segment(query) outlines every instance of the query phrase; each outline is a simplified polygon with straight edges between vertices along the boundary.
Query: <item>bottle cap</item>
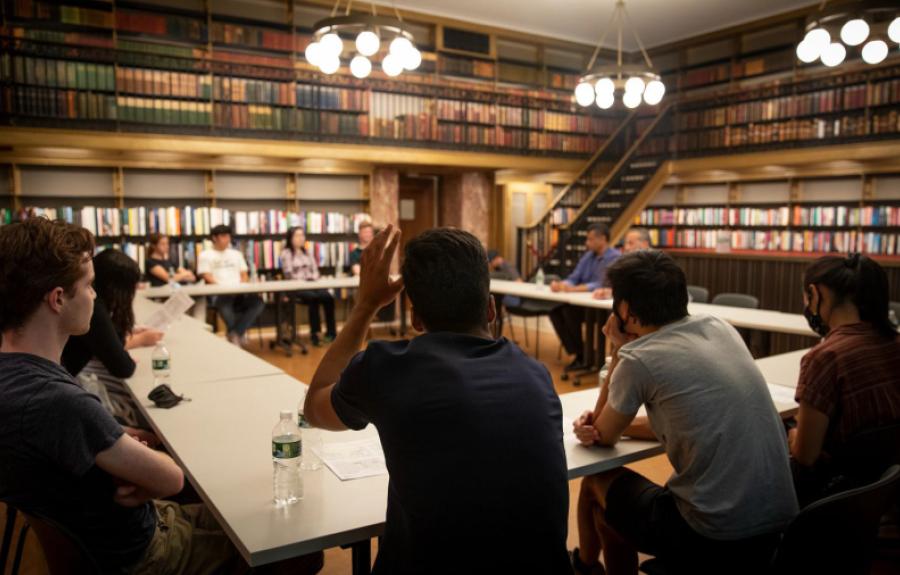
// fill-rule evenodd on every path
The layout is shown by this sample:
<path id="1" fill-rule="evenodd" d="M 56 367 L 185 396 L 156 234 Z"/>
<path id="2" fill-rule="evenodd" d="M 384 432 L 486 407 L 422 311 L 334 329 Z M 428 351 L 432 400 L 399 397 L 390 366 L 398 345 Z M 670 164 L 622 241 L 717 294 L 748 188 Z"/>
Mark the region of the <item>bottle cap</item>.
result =
<path id="1" fill-rule="evenodd" d="M 283 419 L 291 419 L 293 416 L 293 412 L 290 410 L 281 410 L 280 413 L 280 418 Z"/>

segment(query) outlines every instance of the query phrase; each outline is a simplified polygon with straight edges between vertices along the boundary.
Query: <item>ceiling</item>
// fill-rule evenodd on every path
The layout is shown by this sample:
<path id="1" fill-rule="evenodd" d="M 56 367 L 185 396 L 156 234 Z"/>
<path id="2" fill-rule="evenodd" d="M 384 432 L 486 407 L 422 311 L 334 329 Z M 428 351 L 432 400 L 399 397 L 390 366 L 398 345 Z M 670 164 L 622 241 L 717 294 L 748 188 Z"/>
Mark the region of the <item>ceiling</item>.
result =
<path id="1" fill-rule="evenodd" d="M 614 0 L 398 0 L 394 3 L 399 8 L 422 13 L 593 45 L 597 43 L 608 24 L 614 8 Z M 626 8 L 646 48 L 665 44 L 818 3 L 810 0 L 626 0 Z M 636 50 L 637 46 L 631 33 L 626 29 L 622 44 L 626 51 Z M 615 47 L 615 39 L 611 33 L 604 43 L 607 47 Z M 375 3 L 391 5 L 385 2 Z"/>

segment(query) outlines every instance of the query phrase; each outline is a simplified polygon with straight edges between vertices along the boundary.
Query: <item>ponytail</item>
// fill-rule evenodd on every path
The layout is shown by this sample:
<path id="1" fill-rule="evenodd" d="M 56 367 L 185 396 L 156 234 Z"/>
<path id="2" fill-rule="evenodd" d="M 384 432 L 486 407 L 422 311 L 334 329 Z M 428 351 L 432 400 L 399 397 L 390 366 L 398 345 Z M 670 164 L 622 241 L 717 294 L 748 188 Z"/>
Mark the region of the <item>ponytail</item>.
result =
<path id="1" fill-rule="evenodd" d="M 804 277 L 804 289 L 811 284 L 825 285 L 835 296 L 837 305 L 848 301 L 856 307 L 861 321 L 870 323 L 881 336 L 890 339 L 897 337 L 897 332 L 889 320 L 889 292 L 887 276 L 882 267 L 869 257 L 854 252 L 847 257 L 827 256 L 818 259 L 807 268 Z"/>

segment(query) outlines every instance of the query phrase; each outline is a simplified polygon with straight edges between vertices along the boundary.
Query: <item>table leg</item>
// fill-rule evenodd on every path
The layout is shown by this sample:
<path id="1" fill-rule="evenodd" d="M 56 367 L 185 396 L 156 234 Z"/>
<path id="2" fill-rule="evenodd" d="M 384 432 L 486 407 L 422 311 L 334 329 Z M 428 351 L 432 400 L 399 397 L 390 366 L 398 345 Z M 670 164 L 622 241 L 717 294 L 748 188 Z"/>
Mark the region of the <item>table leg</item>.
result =
<path id="1" fill-rule="evenodd" d="M 371 541 L 367 538 L 366 540 L 357 542 L 351 545 L 352 561 L 352 575 L 369 575 L 371 571 Z"/>

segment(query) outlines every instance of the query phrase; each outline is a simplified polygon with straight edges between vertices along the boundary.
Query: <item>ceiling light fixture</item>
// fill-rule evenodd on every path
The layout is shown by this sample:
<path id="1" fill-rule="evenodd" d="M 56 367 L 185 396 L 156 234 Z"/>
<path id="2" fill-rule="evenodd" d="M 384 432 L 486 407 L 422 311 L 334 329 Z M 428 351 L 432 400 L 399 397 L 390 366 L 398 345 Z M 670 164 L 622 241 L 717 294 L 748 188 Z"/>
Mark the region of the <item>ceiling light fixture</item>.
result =
<path id="1" fill-rule="evenodd" d="M 308 62 L 317 67 L 325 74 L 333 74 L 340 69 L 342 55 L 345 49 L 343 37 L 353 37 L 356 54 L 350 61 L 349 69 L 354 76 L 361 79 L 370 75 L 372 68 L 372 58 L 387 46 L 386 53 L 381 59 L 382 70 L 389 76 L 394 77 L 406 70 L 411 71 L 418 68 L 422 60 L 421 52 L 415 47 L 413 35 L 406 29 L 399 11 L 394 7 L 395 17 L 377 15 L 375 4 L 371 2 L 371 14 L 351 14 L 353 0 L 348 0 L 343 15 L 339 15 L 341 0 L 336 0 L 330 17 L 314 23 L 313 41 L 306 47 L 305 56 Z"/>
<path id="2" fill-rule="evenodd" d="M 661 101 L 665 93 L 665 86 L 653 69 L 652 63 L 625 8 L 624 0 L 617 0 L 612 17 L 607 28 L 603 33 L 591 58 L 585 73 L 580 77 L 574 93 L 576 102 L 584 108 L 595 104 L 602 109 L 609 109 L 614 104 L 616 91 L 622 91 L 622 103 L 629 108 L 637 108 L 642 101 L 650 105 L 656 105 Z M 628 65 L 622 63 L 622 39 L 627 19 L 646 65 Z M 614 27 L 617 32 L 617 58 L 615 64 L 595 66 L 600 51 L 606 37 Z"/>
<path id="3" fill-rule="evenodd" d="M 796 49 L 797 58 L 804 63 L 810 64 L 818 60 L 827 66 L 834 67 L 844 62 L 848 55 L 848 47 L 858 47 L 862 60 L 868 64 L 878 64 L 886 58 L 891 48 L 887 41 L 900 45 L 900 20 L 896 3 L 889 0 L 859 0 L 855 2 L 836 3 L 826 8 L 827 0 L 822 0 L 817 13 L 807 19 L 805 36 Z"/>

